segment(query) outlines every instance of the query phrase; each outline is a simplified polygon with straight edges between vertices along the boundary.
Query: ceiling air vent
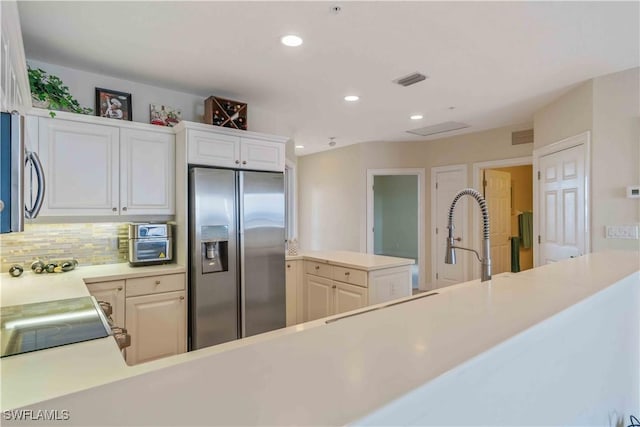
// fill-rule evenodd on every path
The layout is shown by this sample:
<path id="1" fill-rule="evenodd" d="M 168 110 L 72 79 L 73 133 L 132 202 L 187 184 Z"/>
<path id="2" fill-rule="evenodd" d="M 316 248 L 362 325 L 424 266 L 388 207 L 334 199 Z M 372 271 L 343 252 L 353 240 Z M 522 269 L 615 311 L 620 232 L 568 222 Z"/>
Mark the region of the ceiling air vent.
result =
<path id="1" fill-rule="evenodd" d="M 533 143 L 534 137 L 534 132 L 532 128 L 527 130 L 512 132 L 512 145 L 518 145 L 522 144 Z"/>
<path id="2" fill-rule="evenodd" d="M 393 80 L 393 82 L 405 87 L 409 86 L 424 80 L 428 77 L 418 72 L 416 72 L 409 75 Z"/>
<path id="3" fill-rule="evenodd" d="M 451 122 L 445 122 L 434 125 L 416 129 L 406 131 L 410 133 L 422 136 L 428 136 L 441 133 L 453 131 L 470 127 L 470 125 L 463 123 L 449 121 Z"/>

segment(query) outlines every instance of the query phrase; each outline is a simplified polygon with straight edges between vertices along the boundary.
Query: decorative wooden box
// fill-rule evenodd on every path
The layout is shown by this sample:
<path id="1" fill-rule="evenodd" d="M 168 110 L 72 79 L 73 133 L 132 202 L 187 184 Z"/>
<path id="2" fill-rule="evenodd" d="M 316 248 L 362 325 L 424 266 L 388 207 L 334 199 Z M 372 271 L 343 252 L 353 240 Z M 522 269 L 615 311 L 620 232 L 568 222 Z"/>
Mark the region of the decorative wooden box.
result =
<path id="1" fill-rule="evenodd" d="M 205 123 L 218 126 L 234 128 L 243 130 L 247 130 L 247 104 L 213 96 L 211 96 L 205 100 L 205 108 L 204 119 Z"/>

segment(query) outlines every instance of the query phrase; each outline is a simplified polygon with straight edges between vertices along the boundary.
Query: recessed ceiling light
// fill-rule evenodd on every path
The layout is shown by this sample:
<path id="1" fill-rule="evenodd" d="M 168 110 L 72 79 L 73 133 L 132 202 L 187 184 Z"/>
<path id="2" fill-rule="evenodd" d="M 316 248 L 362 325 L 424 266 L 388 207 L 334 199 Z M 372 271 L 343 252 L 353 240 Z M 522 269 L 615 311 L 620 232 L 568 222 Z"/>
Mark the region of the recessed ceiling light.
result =
<path id="1" fill-rule="evenodd" d="M 344 100 L 350 102 L 354 102 L 359 100 L 359 96 L 355 95 L 348 95 L 344 97 Z"/>
<path id="2" fill-rule="evenodd" d="M 298 36 L 294 35 L 286 35 L 281 38 L 281 41 L 285 46 L 294 47 L 300 46 L 303 42 L 302 38 Z"/>
<path id="3" fill-rule="evenodd" d="M 295 148 L 300 149 L 306 148 L 303 146 L 305 145 L 296 145 Z"/>
<path id="4" fill-rule="evenodd" d="M 415 115 L 410 116 L 410 119 L 413 120 L 419 120 L 423 119 L 423 115 L 417 114 Z"/>

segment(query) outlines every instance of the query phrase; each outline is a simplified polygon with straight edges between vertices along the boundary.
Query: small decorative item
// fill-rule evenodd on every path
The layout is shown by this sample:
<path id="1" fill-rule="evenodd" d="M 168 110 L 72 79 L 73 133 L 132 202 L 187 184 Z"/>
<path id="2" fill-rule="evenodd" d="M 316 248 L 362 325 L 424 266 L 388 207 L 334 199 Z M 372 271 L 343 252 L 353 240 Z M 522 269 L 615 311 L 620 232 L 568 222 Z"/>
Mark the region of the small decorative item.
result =
<path id="1" fill-rule="evenodd" d="M 9 274 L 13 277 L 18 277 L 22 274 L 24 270 L 22 266 L 18 264 L 13 264 L 9 269 Z"/>
<path id="2" fill-rule="evenodd" d="M 76 99 L 71 96 L 69 89 L 62 81 L 59 77 L 48 74 L 43 70 L 39 68 L 34 69 L 28 66 L 28 73 L 30 88 L 32 96 L 32 105 L 37 108 L 50 109 L 72 112 L 82 114 L 91 114 L 92 109 L 81 107 Z M 53 110 L 48 114 L 53 118 L 56 114 Z"/>
<path id="3" fill-rule="evenodd" d="M 213 125 L 238 129 L 247 130 L 247 104 L 213 96 L 211 96 L 205 100 L 205 110 L 204 119 L 205 123 Z"/>
<path id="4" fill-rule="evenodd" d="M 150 123 L 156 125 L 172 127 L 178 124 L 182 119 L 181 115 L 181 111 L 172 107 L 163 105 L 150 104 Z"/>
<path id="5" fill-rule="evenodd" d="M 107 89 L 99 88 L 95 87 L 95 110 L 97 116 L 106 117 L 114 119 L 125 120 L 132 121 L 132 103 L 131 94 Z"/>

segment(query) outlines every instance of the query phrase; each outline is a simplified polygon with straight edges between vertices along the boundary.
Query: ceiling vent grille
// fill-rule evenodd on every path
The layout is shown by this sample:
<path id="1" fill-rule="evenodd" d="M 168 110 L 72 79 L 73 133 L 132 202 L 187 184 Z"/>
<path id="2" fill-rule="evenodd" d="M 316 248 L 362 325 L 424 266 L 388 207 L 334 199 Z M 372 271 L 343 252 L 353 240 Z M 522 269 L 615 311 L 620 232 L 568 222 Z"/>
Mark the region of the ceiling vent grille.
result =
<path id="1" fill-rule="evenodd" d="M 451 121 L 449 122 L 445 122 L 434 125 L 406 131 L 409 133 L 422 136 L 428 136 L 462 129 L 470 127 L 470 125 L 464 123 Z"/>
<path id="2" fill-rule="evenodd" d="M 534 139 L 534 129 L 529 129 L 527 130 L 512 132 L 512 145 L 518 145 L 522 144 L 533 143 Z"/>
<path id="3" fill-rule="evenodd" d="M 415 84 L 426 79 L 428 77 L 418 72 L 416 72 L 409 75 L 393 80 L 393 82 L 405 87 Z"/>

